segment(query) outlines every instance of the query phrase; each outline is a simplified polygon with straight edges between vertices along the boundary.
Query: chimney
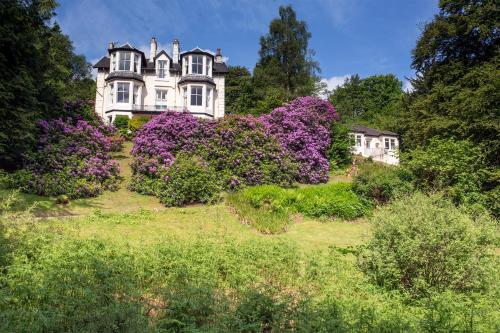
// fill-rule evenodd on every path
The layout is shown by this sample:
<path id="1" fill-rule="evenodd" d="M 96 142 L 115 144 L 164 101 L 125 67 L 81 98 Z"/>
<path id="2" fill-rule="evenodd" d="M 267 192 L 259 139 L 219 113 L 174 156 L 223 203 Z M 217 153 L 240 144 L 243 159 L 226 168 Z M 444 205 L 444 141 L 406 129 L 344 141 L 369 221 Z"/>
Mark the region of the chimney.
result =
<path id="1" fill-rule="evenodd" d="M 150 54 L 149 61 L 152 62 L 153 62 L 155 57 L 156 57 L 157 49 L 157 43 L 155 37 L 152 37 L 151 39 L 150 50 Z"/>
<path id="2" fill-rule="evenodd" d="M 109 43 L 108 44 L 108 50 L 110 50 L 114 48 L 114 44 L 115 43 L 111 42 Z"/>
<path id="3" fill-rule="evenodd" d="M 215 59 L 215 63 L 221 63 L 223 62 L 221 53 L 221 49 L 219 48 L 218 47 L 216 52 Z"/>
<path id="4" fill-rule="evenodd" d="M 172 45 L 172 53 L 173 63 L 176 64 L 179 62 L 179 53 L 180 49 L 179 47 L 179 43 L 178 39 L 174 39 Z"/>

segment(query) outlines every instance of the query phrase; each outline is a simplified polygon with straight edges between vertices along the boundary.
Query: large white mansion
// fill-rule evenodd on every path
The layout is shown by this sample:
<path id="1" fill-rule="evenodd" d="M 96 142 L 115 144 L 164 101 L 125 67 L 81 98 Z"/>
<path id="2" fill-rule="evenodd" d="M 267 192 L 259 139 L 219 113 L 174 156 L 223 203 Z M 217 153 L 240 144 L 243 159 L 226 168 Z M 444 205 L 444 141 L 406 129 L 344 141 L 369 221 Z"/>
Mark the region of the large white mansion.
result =
<path id="1" fill-rule="evenodd" d="M 149 115 L 156 114 L 168 109 L 180 111 L 187 110 L 197 116 L 215 119 L 224 116 L 225 94 L 225 86 L 224 76 L 228 70 L 219 48 L 215 55 L 208 51 L 197 48 L 188 51 L 180 52 L 179 41 L 174 39 L 172 46 L 172 57 L 164 50 L 157 52 L 157 44 L 156 39 L 152 37 L 149 58 L 141 51 L 128 44 L 118 45 L 110 43 L 108 47 L 108 55 L 99 60 L 94 66 L 97 70 L 96 112 L 106 121 L 113 122 L 117 115 Z"/>

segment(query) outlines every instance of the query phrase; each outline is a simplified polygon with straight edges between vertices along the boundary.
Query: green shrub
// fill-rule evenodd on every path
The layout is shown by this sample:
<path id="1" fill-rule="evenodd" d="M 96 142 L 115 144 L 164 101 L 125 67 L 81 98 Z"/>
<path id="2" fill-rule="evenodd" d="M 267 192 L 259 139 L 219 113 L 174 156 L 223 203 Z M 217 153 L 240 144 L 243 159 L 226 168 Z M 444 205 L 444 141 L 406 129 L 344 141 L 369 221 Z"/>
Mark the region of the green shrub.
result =
<path id="1" fill-rule="evenodd" d="M 371 201 L 372 200 L 379 204 L 383 204 L 388 202 L 398 196 L 408 194 L 413 192 L 412 175 L 409 171 L 399 167 L 394 167 L 386 166 L 376 163 L 365 163 L 361 168 L 360 173 L 354 178 L 353 185 L 354 192 L 363 197 Z"/>
<path id="2" fill-rule="evenodd" d="M 125 115 L 116 115 L 116 116 L 113 122 L 114 126 L 120 131 L 123 130 L 127 130 L 128 127 L 129 117 Z"/>
<path id="3" fill-rule="evenodd" d="M 221 190 L 221 186 L 215 170 L 209 166 L 206 162 L 196 157 L 180 154 L 177 158 L 172 166 L 168 168 L 163 178 L 157 188 L 156 196 L 161 200 L 159 201 L 167 206 L 179 206 L 196 203 L 210 203 L 216 201 Z"/>
<path id="4" fill-rule="evenodd" d="M 412 197 L 401 199 L 396 201 L 377 212 L 372 219 L 373 227 L 373 238 L 359 256 L 359 266 L 376 283 L 389 289 L 397 289 L 408 293 L 413 297 L 423 297 L 435 291 L 453 290 L 457 292 L 480 291 L 488 287 L 491 265 L 491 246 L 493 239 L 491 231 L 487 225 L 488 221 L 479 220 L 474 221 L 448 201 L 437 195 L 429 196 L 416 192 Z"/>
<path id="5" fill-rule="evenodd" d="M 285 231 L 291 220 L 291 213 L 301 213 L 312 218 L 326 218 L 337 217 L 350 220 L 364 215 L 369 207 L 352 191 L 350 183 L 336 183 L 335 184 L 317 185 L 294 189 L 284 189 L 274 185 L 254 186 L 229 196 L 228 201 L 237 211 L 241 218 L 262 232 L 267 233 L 275 233 Z"/>
<path id="6" fill-rule="evenodd" d="M 348 166 L 352 161 L 352 155 L 353 157 L 352 148 L 354 143 L 353 138 L 350 134 L 349 127 L 336 121 L 332 123 L 330 131 L 331 144 L 326 153 L 329 160 L 332 165 L 339 168 Z"/>
<path id="7" fill-rule="evenodd" d="M 146 124 L 151 118 L 146 116 L 133 116 L 132 118 L 128 120 L 128 130 L 133 134 L 134 134 Z"/>

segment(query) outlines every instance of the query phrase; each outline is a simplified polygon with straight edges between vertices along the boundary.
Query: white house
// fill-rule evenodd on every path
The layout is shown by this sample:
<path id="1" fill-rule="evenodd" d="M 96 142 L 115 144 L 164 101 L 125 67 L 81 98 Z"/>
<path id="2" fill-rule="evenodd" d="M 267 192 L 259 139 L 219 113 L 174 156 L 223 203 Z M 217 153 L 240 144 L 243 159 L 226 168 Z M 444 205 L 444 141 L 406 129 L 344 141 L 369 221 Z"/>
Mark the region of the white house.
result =
<path id="1" fill-rule="evenodd" d="M 353 136 L 354 142 L 353 153 L 365 157 L 371 157 L 373 160 L 383 162 L 388 164 L 397 165 L 399 164 L 398 150 L 399 144 L 399 138 L 398 134 L 388 131 L 381 131 L 359 125 L 356 125 L 351 128 L 351 135 Z"/>
<path id="2" fill-rule="evenodd" d="M 106 121 L 113 122 L 117 115 L 125 115 L 131 118 L 134 115 L 150 115 L 157 114 L 167 109 L 179 111 L 186 110 L 197 116 L 214 119 L 224 117 L 225 93 L 225 86 L 224 75 L 229 71 L 218 48 L 216 54 L 197 48 L 188 51 L 180 52 L 179 41 L 175 39 L 172 44 L 172 56 L 164 50 L 157 51 L 157 39 L 151 38 L 149 57 L 129 44 L 117 45 L 111 42 L 108 46 L 108 55 L 99 60 L 93 67 L 97 69 L 97 85 L 95 111 Z"/>

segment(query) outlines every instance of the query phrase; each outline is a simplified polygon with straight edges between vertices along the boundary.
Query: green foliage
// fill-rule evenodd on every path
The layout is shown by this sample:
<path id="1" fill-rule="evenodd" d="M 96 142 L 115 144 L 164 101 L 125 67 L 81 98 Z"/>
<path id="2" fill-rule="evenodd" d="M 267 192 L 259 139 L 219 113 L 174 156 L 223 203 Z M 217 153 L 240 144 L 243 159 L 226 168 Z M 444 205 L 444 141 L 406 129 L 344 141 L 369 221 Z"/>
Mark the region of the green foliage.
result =
<path id="1" fill-rule="evenodd" d="M 11 170 L 21 167 L 23 155 L 35 146 L 37 132 L 36 125 L 38 120 L 59 117 L 61 112 L 63 99 L 71 95 L 70 91 L 77 76 L 76 72 L 83 72 L 74 65 L 76 61 L 73 47 L 68 37 L 62 33 L 58 25 L 53 23 L 54 11 L 56 7 L 55 1 L 25 1 L 7 0 L 1 2 L 0 11 L 0 48 L 2 52 L 0 59 L 0 70 L 2 74 L 2 79 L 0 83 L 0 116 L 2 120 L 0 124 L 0 168 Z M 86 71 L 89 76 L 91 71 Z"/>
<path id="2" fill-rule="evenodd" d="M 340 87 L 336 88 L 329 97 L 330 100 L 340 115 L 343 122 L 348 123 L 360 123 L 369 126 L 386 130 L 390 130 L 398 132 L 401 128 L 401 124 L 399 120 L 401 115 L 403 96 L 402 85 L 401 81 L 393 74 L 372 76 L 361 79 L 358 75 L 354 75 L 346 79 L 345 83 Z"/>
<path id="3" fill-rule="evenodd" d="M 360 267 L 375 283 L 391 290 L 400 290 L 415 298 L 423 297 L 433 293 L 451 290 L 458 292 L 483 291 L 489 288 L 491 282 L 492 258 L 493 230 L 491 229 L 492 221 L 484 217 L 475 221 L 438 195 L 428 196 L 416 192 L 412 197 L 401 199 L 381 210 L 376 212 L 372 219 L 373 227 L 373 238 L 361 252 L 358 258 Z"/>
<path id="4" fill-rule="evenodd" d="M 132 118 L 128 120 L 128 130 L 133 134 L 134 134 L 146 124 L 151 118 L 150 118 L 146 116 L 133 116 Z"/>
<path id="5" fill-rule="evenodd" d="M 295 189 L 285 189 L 272 185 L 257 186 L 248 188 L 238 193 L 232 194 L 228 197 L 228 202 L 235 208 L 242 219 L 264 233 L 277 233 L 285 231 L 292 219 L 291 214 L 300 213 L 312 218 L 328 218 L 337 217 L 349 220 L 359 217 L 365 214 L 368 208 L 366 204 L 355 195 L 349 183 L 336 183 L 332 184 L 311 186 Z"/>
<path id="6" fill-rule="evenodd" d="M 335 167 L 339 168 L 348 166 L 352 160 L 352 155 L 353 139 L 349 132 L 349 128 L 345 125 L 338 122 L 333 122 L 331 126 L 331 144 L 326 153 L 329 160 L 332 166 L 331 169 Z"/>
<path id="7" fill-rule="evenodd" d="M 183 155 L 178 155 L 172 166 L 169 167 L 164 176 L 164 181 L 159 180 L 159 183 L 156 188 L 156 196 L 161 200 L 159 201 L 167 206 L 179 206 L 196 203 L 211 203 L 218 199 L 221 188 L 220 182 L 214 169 L 208 165 L 205 161 L 193 156 Z"/>
<path id="8" fill-rule="evenodd" d="M 117 115 L 115 118 L 113 123 L 115 127 L 119 130 L 127 130 L 128 127 L 129 117 L 125 115 Z"/>
<path id="9" fill-rule="evenodd" d="M 317 63 L 311 60 L 311 52 L 308 47 L 308 43 L 311 36 L 304 21 L 297 20 L 296 14 L 291 6 L 280 6 L 279 11 L 279 18 L 274 19 L 269 26 L 269 32 L 266 36 L 262 36 L 260 40 L 259 60 L 254 70 L 254 81 L 260 91 L 267 91 L 267 88 L 278 88 L 283 91 L 287 100 L 300 96 L 311 95 L 315 89 L 315 82 L 318 81 L 315 75 L 319 68 Z"/>
<path id="10" fill-rule="evenodd" d="M 414 190 L 412 181 L 414 177 L 408 170 L 400 167 L 393 167 L 377 163 L 367 162 L 362 165 L 359 174 L 356 175 L 353 182 L 353 189 L 355 193 L 369 200 L 379 204 L 384 204 L 397 197 L 409 194 Z"/>
<path id="11" fill-rule="evenodd" d="M 498 32 L 500 10 L 495 0 L 477 1 L 468 1 L 464 0 L 448 1 L 439 2 L 440 12 L 425 26 L 413 52 L 413 67 L 417 72 L 417 78 L 413 81 L 414 91 L 408 98 L 408 111 L 404 123 L 406 128 L 405 143 L 411 148 L 427 145 L 431 137 L 466 139 L 479 146 L 486 152 L 486 163 L 495 167 L 499 167 L 500 155 L 500 124 L 498 120 L 500 109 L 500 54 L 500 36 Z"/>
<path id="12" fill-rule="evenodd" d="M 482 150 L 469 141 L 457 141 L 453 139 L 442 140 L 435 138 L 430 140 L 429 144 L 423 148 L 418 148 L 411 151 L 404 155 L 405 163 L 406 167 L 416 176 L 416 184 L 420 189 L 427 190 L 444 190 L 449 197 L 457 204 L 464 204 L 468 205 L 485 204 L 485 199 L 481 192 L 482 186 L 486 179 L 487 175 L 487 171 L 484 166 L 484 155 Z"/>
<path id="13" fill-rule="evenodd" d="M 238 66 L 229 66 L 228 72 L 225 76 L 225 114 L 247 114 L 251 108 L 255 105 L 255 101 L 254 88 L 251 74 L 246 67 Z"/>

